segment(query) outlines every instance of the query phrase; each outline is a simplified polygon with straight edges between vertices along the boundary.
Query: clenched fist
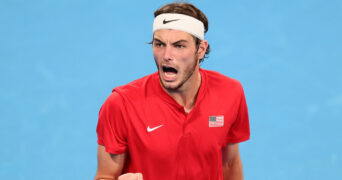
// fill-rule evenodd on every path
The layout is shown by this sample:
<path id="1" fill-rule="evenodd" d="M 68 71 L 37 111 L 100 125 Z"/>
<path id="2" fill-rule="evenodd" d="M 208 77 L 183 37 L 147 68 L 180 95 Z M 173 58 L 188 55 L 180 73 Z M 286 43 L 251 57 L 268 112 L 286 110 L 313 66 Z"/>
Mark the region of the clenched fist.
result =
<path id="1" fill-rule="evenodd" d="M 118 177 L 118 180 L 143 180 L 143 177 L 141 173 L 127 173 L 125 174 L 124 174 Z"/>

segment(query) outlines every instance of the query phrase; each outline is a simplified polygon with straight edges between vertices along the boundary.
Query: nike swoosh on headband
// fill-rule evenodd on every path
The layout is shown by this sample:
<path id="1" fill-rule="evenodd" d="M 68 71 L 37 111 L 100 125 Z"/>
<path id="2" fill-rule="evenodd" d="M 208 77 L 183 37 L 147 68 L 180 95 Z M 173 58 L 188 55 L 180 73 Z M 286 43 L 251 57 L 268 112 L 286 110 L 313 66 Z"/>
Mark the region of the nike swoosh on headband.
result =
<path id="1" fill-rule="evenodd" d="M 166 24 L 171 22 L 180 20 L 180 19 L 166 20 L 164 18 L 163 23 L 164 24 Z"/>

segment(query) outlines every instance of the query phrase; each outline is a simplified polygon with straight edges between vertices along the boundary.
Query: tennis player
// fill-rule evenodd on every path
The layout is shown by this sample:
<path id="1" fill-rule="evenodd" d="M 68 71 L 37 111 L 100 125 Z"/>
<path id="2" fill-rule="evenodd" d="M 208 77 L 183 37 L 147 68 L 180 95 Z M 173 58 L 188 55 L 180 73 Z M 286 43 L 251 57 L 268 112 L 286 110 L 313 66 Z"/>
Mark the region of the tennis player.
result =
<path id="1" fill-rule="evenodd" d="M 203 12 L 193 5 L 188 3 L 170 3 L 155 11 L 154 16 L 152 46 L 153 54 L 158 71 L 125 85 L 114 88 L 111 95 L 107 99 L 100 110 L 97 128 L 98 142 L 98 167 L 95 179 L 146 180 L 239 180 L 243 179 L 242 163 L 239 152 L 239 143 L 248 140 L 250 135 L 247 106 L 242 86 L 238 81 L 216 72 L 200 68 L 200 64 L 209 52 L 209 45 L 204 36 L 208 29 L 208 21 Z"/>

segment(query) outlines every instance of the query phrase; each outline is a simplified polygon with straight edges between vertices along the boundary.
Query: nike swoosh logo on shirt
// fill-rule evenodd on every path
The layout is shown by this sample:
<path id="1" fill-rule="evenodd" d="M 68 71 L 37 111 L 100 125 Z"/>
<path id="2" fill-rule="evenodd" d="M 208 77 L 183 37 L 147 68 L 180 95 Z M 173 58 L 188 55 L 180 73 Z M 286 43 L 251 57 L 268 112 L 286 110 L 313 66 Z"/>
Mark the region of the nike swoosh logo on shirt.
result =
<path id="1" fill-rule="evenodd" d="M 151 132 L 163 126 L 164 125 L 161 125 L 157 126 L 153 128 L 150 128 L 148 125 L 147 130 L 149 132 Z"/>

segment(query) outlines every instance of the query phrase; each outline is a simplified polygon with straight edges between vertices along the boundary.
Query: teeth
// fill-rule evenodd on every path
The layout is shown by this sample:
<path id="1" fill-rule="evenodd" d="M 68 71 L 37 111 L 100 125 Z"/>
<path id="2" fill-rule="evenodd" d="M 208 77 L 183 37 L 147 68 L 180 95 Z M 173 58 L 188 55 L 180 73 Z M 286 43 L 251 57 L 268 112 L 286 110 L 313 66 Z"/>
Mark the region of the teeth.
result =
<path id="1" fill-rule="evenodd" d="M 176 73 L 170 72 L 164 72 L 165 76 L 166 76 L 171 78 L 176 77 Z"/>

